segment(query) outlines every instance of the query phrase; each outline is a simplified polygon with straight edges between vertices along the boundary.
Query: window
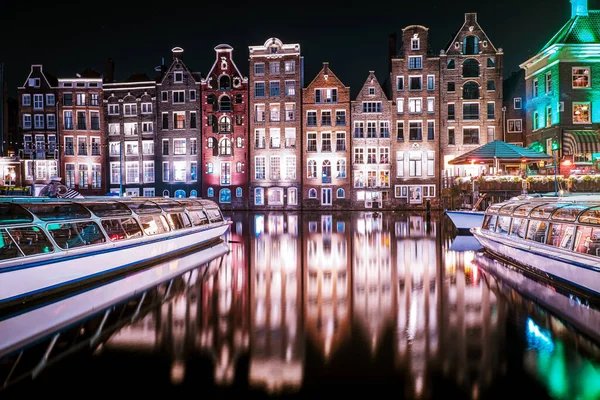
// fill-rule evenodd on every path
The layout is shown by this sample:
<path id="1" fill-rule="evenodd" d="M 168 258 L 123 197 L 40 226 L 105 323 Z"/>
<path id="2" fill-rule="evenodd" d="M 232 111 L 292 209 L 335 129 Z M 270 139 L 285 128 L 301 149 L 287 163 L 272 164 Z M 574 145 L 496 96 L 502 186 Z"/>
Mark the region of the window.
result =
<path id="1" fill-rule="evenodd" d="M 207 197 L 214 197 L 214 188 L 210 187 L 207 190 Z"/>
<path id="2" fill-rule="evenodd" d="M 286 80 L 285 83 L 285 96 L 295 96 L 296 93 L 295 88 L 295 81 L 293 80 Z"/>
<path id="3" fill-rule="evenodd" d="M 331 132 L 322 132 L 321 135 L 322 142 L 321 143 L 321 152 L 330 152 L 332 151 L 331 142 Z"/>
<path id="4" fill-rule="evenodd" d="M 317 126 L 317 115 L 316 111 L 307 111 L 307 126 Z"/>
<path id="5" fill-rule="evenodd" d="M 427 121 L 427 126 L 428 130 L 427 139 L 428 141 L 432 141 L 435 140 L 435 121 Z"/>
<path id="6" fill-rule="evenodd" d="M 380 147 L 379 150 L 379 163 L 382 164 L 388 164 L 389 162 L 389 148 L 387 147 Z"/>
<path id="7" fill-rule="evenodd" d="M 368 147 L 367 150 L 367 164 L 376 164 L 377 162 L 377 148 L 372 147 Z"/>
<path id="8" fill-rule="evenodd" d="M 364 162 L 364 149 L 362 148 L 355 147 L 354 150 L 354 164 L 363 164 Z"/>
<path id="9" fill-rule="evenodd" d="M 78 106 L 82 106 L 86 105 L 86 97 L 85 93 L 77 93 L 76 96 L 76 105 Z"/>
<path id="10" fill-rule="evenodd" d="M 345 126 L 346 124 L 346 115 L 345 110 L 336 110 L 336 121 L 335 125 L 338 126 Z"/>
<path id="11" fill-rule="evenodd" d="M 317 178 L 317 165 L 315 160 L 313 160 L 309 159 L 308 161 L 307 159 L 307 177 L 308 179 L 312 179 Z"/>
<path id="12" fill-rule="evenodd" d="M 264 188 L 255 188 L 255 194 L 254 192 L 255 201 L 255 205 L 264 205 Z"/>
<path id="13" fill-rule="evenodd" d="M 422 69 L 422 57 L 420 56 L 409 56 L 409 69 Z"/>
<path id="14" fill-rule="evenodd" d="M 477 103 L 463 103 L 463 120 L 475 120 L 479 119 L 479 104 Z"/>
<path id="15" fill-rule="evenodd" d="M 318 198 L 317 197 L 317 193 L 316 189 L 312 188 L 310 190 L 309 188 L 308 197 L 312 199 Z"/>
<path id="16" fill-rule="evenodd" d="M 73 188 L 75 185 L 75 164 L 69 163 L 68 162 L 65 166 L 65 170 L 66 174 L 65 179 L 65 185 L 68 187 Z M 117 173 L 117 178 L 115 182 L 114 183 L 119 183 L 119 176 Z M 112 181 L 110 182 L 113 183 Z"/>
<path id="17" fill-rule="evenodd" d="M 285 61 L 284 64 L 284 73 L 288 74 L 289 73 L 295 73 L 295 61 Z"/>
<path id="18" fill-rule="evenodd" d="M 263 63 L 255 63 L 254 66 L 254 74 L 257 75 L 264 75 L 265 73 L 265 64 Z"/>
<path id="19" fill-rule="evenodd" d="M 222 203 L 231 203 L 231 190 L 229 189 L 221 189 L 219 193 L 219 202 Z"/>
<path id="20" fill-rule="evenodd" d="M 317 133 L 315 132 L 308 132 L 307 135 L 307 152 L 316 152 L 317 150 Z"/>
<path id="21" fill-rule="evenodd" d="M 435 76 L 433 75 L 428 75 L 427 78 L 427 90 L 434 90 L 435 88 Z"/>
<path id="22" fill-rule="evenodd" d="M 397 121 L 397 141 L 400 142 L 404 142 L 404 122 L 402 121 Z"/>
<path id="23" fill-rule="evenodd" d="M 396 90 L 399 91 L 404 91 L 404 76 L 397 76 L 396 79 Z"/>
<path id="24" fill-rule="evenodd" d="M 73 94 L 71 93 L 64 93 L 63 96 L 63 106 L 69 106 L 69 107 L 73 105 Z M 110 114 L 110 111 L 109 112 Z"/>
<path id="25" fill-rule="evenodd" d="M 91 140 L 91 155 L 93 156 L 97 156 L 101 155 L 101 151 L 100 150 L 101 146 L 100 139 L 99 137 L 92 137 Z"/>
<path id="26" fill-rule="evenodd" d="M 397 113 L 400 114 L 404 113 L 404 99 L 402 98 L 398 98 L 397 101 Z"/>
<path id="27" fill-rule="evenodd" d="M 537 111 L 534 111 L 532 117 L 532 127 L 534 130 L 539 128 L 539 116 Z"/>
<path id="28" fill-rule="evenodd" d="M 139 183 L 139 164 L 136 160 L 135 162 L 127 162 L 126 165 L 126 183 Z"/>
<path id="29" fill-rule="evenodd" d="M 331 126 L 332 124 L 331 115 L 331 111 L 322 111 L 321 114 L 321 126 Z"/>
<path id="30" fill-rule="evenodd" d="M 164 102 L 168 102 L 168 91 L 161 91 L 161 101 Z"/>
<path id="31" fill-rule="evenodd" d="M 518 97 L 513 99 L 513 103 L 514 109 L 521 109 L 522 107 L 522 98 Z"/>
<path id="32" fill-rule="evenodd" d="M 228 138 L 223 138 L 219 143 L 219 155 L 228 155 L 228 156 L 232 155 L 232 143 L 230 139 Z"/>
<path id="33" fill-rule="evenodd" d="M 35 94 L 33 95 L 34 99 L 34 103 L 33 108 L 37 110 L 43 109 L 43 94 Z"/>
<path id="34" fill-rule="evenodd" d="M 174 72 L 174 81 L 175 83 L 179 83 L 183 82 L 183 72 L 179 71 L 175 71 L 177 72 Z"/>
<path id="35" fill-rule="evenodd" d="M 69 136 L 65 137 L 65 155 L 74 155 L 74 139 L 72 136 Z M 27 149 L 27 145 L 25 148 Z"/>
<path id="36" fill-rule="evenodd" d="M 265 97 L 265 82 L 255 82 L 255 84 L 254 93 L 255 97 Z"/>
<path id="37" fill-rule="evenodd" d="M 419 50 L 420 48 L 420 41 L 416 33 L 412 39 L 411 37 L 411 50 Z"/>
<path id="38" fill-rule="evenodd" d="M 137 104 L 124 104 L 124 115 L 127 116 L 136 116 L 137 114 Z"/>
<path id="39" fill-rule="evenodd" d="M 279 74 L 280 72 L 280 62 L 276 61 L 278 62 L 270 62 L 269 64 L 270 74 Z"/>
<path id="40" fill-rule="evenodd" d="M 367 138 L 377 138 L 377 131 L 376 122 L 374 121 L 367 121 Z"/>
<path id="41" fill-rule="evenodd" d="M 546 127 L 548 127 L 552 125 L 552 106 L 550 105 L 549 104 L 546 108 Z"/>
<path id="42" fill-rule="evenodd" d="M 31 95 L 29 94 L 23 94 L 22 97 L 22 106 L 31 106 Z"/>
<path id="43" fill-rule="evenodd" d="M 93 130 L 100 130 L 100 116 L 98 111 L 91 111 L 90 114 L 90 129 Z"/>
<path id="44" fill-rule="evenodd" d="M 143 164 L 143 182 L 146 183 L 152 183 L 155 181 L 154 166 L 154 161 L 144 161 Z"/>
<path id="45" fill-rule="evenodd" d="M 185 155 L 186 153 L 186 139 L 173 139 L 173 154 L 176 155 Z"/>
<path id="46" fill-rule="evenodd" d="M 239 94 L 236 94 L 235 99 L 235 103 L 238 104 L 242 104 L 243 102 L 243 95 L 241 93 L 237 93 Z"/>
<path id="47" fill-rule="evenodd" d="M 518 133 L 522 132 L 522 120 L 520 119 L 514 119 L 506 121 L 508 122 L 508 132 L 513 133 Z"/>
<path id="48" fill-rule="evenodd" d="M 141 104 L 142 110 L 142 114 L 152 114 L 152 103 L 143 103 Z"/>
<path id="49" fill-rule="evenodd" d="M 42 114 L 35 114 L 34 117 L 34 128 L 37 129 L 44 129 L 44 115 Z"/>
<path id="50" fill-rule="evenodd" d="M 409 90 L 414 91 L 418 91 L 422 90 L 422 76 L 410 76 L 409 79 Z"/>
<path id="51" fill-rule="evenodd" d="M 225 95 L 219 98 L 219 110 L 222 111 L 227 112 L 232 111 L 232 104 L 231 99 L 229 96 Z"/>
<path id="52" fill-rule="evenodd" d="M 590 88 L 590 67 L 572 67 L 572 88 Z"/>
<path id="53" fill-rule="evenodd" d="M 255 118 L 256 122 L 265 122 L 265 105 L 263 104 L 258 104 L 260 105 L 255 105 Z"/>
<path id="54" fill-rule="evenodd" d="M 227 133 L 232 132 L 232 121 L 230 117 L 226 115 L 224 115 L 220 118 L 219 123 L 219 132 L 222 133 Z"/>
<path id="55" fill-rule="evenodd" d="M 255 158 L 255 179 L 259 180 L 263 180 L 266 179 L 266 164 L 265 157 L 263 156 L 258 156 L 256 157 Z"/>
<path id="56" fill-rule="evenodd" d="M 487 68 L 494 68 L 495 66 L 495 57 L 491 57 L 487 58 Z"/>
<path id="57" fill-rule="evenodd" d="M 99 106 L 99 95 L 96 93 L 92 93 L 91 95 L 90 93 L 89 105 L 92 106 Z"/>
<path id="58" fill-rule="evenodd" d="M 292 127 L 293 128 L 285 128 L 285 147 L 288 148 L 295 148 L 296 146 L 296 129 Z"/>
<path id="59" fill-rule="evenodd" d="M 396 169 L 397 177 L 403 177 L 404 175 L 404 153 L 401 151 L 397 151 L 396 154 Z"/>
<path id="60" fill-rule="evenodd" d="M 113 162 L 111 163 L 110 164 L 110 183 L 113 184 L 118 184 L 120 183 L 121 171 L 121 164 L 118 162 Z"/>
<path id="61" fill-rule="evenodd" d="M 276 97 L 280 96 L 280 82 L 278 81 L 270 81 L 270 96 L 272 97 Z"/>
<path id="62" fill-rule="evenodd" d="M 172 100 L 173 104 L 180 104 L 185 103 L 185 91 L 181 90 L 182 91 L 173 91 L 172 94 Z"/>
<path id="63" fill-rule="evenodd" d="M 410 121 L 409 124 L 409 140 L 414 141 L 418 141 L 422 140 L 422 122 L 420 121 Z"/>
<path id="64" fill-rule="evenodd" d="M 270 121 L 272 122 L 276 122 L 280 121 L 280 104 L 276 103 L 274 104 L 270 104 Z"/>
<path id="65" fill-rule="evenodd" d="M 427 113 L 434 113 L 435 111 L 435 98 L 431 97 L 429 98 L 427 98 Z"/>
<path id="66" fill-rule="evenodd" d="M 132 123 L 124 123 L 124 131 L 125 135 L 137 135 L 138 131 L 138 124 L 134 122 Z"/>
<path id="67" fill-rule="evenodd" d="M 462 52 L 465 55 L 474 55 L 479 54 L 479 39 L 475 36 L 467 36 L 463 39 Z"/>
<path id="68" fill-rule="evenodd" d="M 590 117 L 591 113 L 590 112 L 590 104 L 592 103 L 586 102 L 573 102 L 573 123 L 579 124 L 580 123 L 591 123 Z"/>
<path id="69" fill-rule="evenodd" d="M 237 188 L 236 189 L 236 197 L 241 198 L 242 196 L 242 189 L 243 188 L 239 187 Z"/>
<path id="70" fill-rule="evenodd" d="M 422 113 L 422 99 L 420 98 L 409 98 L 409 113 Z"/>
<path id="71" fill-rule="evenodd" d="M 551 72 L 547 72 L 545 76 L 545 91 L 546 93 L 550 93 L 552 88 L 552 76 Z"/>
<path id="72" fill-rule="evenodd" d="M 455 145 L 455 129 L 454 127 L 450 127 L 449 129 L 448 127 L 448 144 L 451 145 Z"/>
<path id="73" fill-rule="evenodd" d="M 315 89 L 315 103 L 337 103 L 337 89 L 335 88 L 332 88 L 328 89 Z"/>
<path id="74" fill-rule="evenodd" d="M 92 188 L 97 189 L 102 188 L 102 165 L 98 164 L 93 164 L 92 167 Z"/>
<path id="75" fill-rule="evenodd" d="M 455 60 L 453 59 L 448 59 L 447 62 L 447 69 L 451 70 L 455 69 Z"/>
<path id="76" fill-rule="evenodd" d="M 142 122 L 142 133 L 152 133 L 153 131 L 153 123 L 151 122 Z"/>
<path id="77" fill-rule="evenodd" d="M 292 187 L 287 189 L 287 201 L 289 205 L 297 205 L 298 198 L 297 193 L 297 188 L 294 188 Z"/>
<path id="78" fill-rule="evenodd" d="M 380 120 L 379 125 L 380 138 L 388 138 L 390 137 L 389 122 L 390 121 L 381 121 Z"/>
<path id="79" fill-rule="evenodd" d="M 285 106 L 285 120 L 288 121 L 295 121 L 295 103 L 286 103 Z"/>
<path id="80" fill-rule="evenodd" d="M 472 58 L 469 58 L 464 61 L 462 71 L 463 78 L 475 77 L 479 77 L 479 72 L 480 66 L 478 61 Z"/>
<path id="81" fill-rule="evenodd" d="M 463 99 L 467 100 L 472 99 L 479 99 L 479 86 L 476 82 L 472 81 L 469 81 L 464 84 L 463 89 Z"/>
<path id="82" fill-rule="evenodd" d="M 87 164 L 80 164 L 78 165 L 79 171 L 79 187 L 82 188 L 88 188 L 89 173 Z"/>
<path id="83" fill-rule="evenodd" d="M 231 183 L 231 162 L 222 162 L 221 165 L 220 180 L 220 184 L 223 185 L 230 185 Z"/>
<path id="84" fill-rule="evenodd" d="M 269 129 L 270 139 L 270 148 L 280 148 L 281 146 L 281 141 L 280 128 L 271 128 Z"/>
<path id="85" fill-rule="evenodd" d="M 495 118 L 495 103 L 491 102 L 489 103 L 487 103 L 487 119 L 490 120 L 494 120 Z"/>
<path id="86" fill-rule="evenodd" d="M 495 81 L 493 80 L 488 80 L 487 83 L 487 90 L 490 91 L 494 91 L 495 89 Z"/>
<path id="87" fill-rule="evenodd" d="M 189 93 L 189 100 L 192 101 L 196 101 L 196 90 L 190 90 Z M 148 104 L 152 105 L 149 103 L 148 103 Z"/>
<path id="88" fill-rule="evenodd" d="M 80 130 L 86 130 L 86 116 L 85 111 L 77 111 L 77 129 Z"/>
<path id="89" fill-rule="evenodd" d="M 109 104 L 108 107 L 108 114 L 111 115 L 119 115 L 120 113 L 120 109 L 119 104 Z"/>
<path id="90" fill-rule="evenodd" d="M 534 98 L 538 96 L 538 79 L 534 79 L 532 83 L 532 97 L 534 97 Z"/>
<path id="91" fill-rule="evenodd" d="M 434 176 L 435 174 L 435 168 L 434 164 L 435 158 L 435 152 L 433 151 L 427 151 L 427 175 L 430 176 Z"/>
<path id="92" fill-rule="evenodd" d="M 243 163 L 241 162 L 237 162 L 236 165 L 236 173 L 243 173 Z"/>
<path id="93" fill-rule="evenodd" d="M 489 143 L 495 140 L 495 127 L 493 126 L 488 126 L 487 129 L 487 142 Z"/>
<path id="94" fill-rule="evenodd" d="M 184 129 L 185 127 L 185 111 L 180 111 L 182 112 L 175 112 L 173 113 L 174 123 L 174 129 Z"/>
<path id="95" fill-rule="evenodd" d="M 270 159 L 270 179 L 273 180 L 277 180 L 281 179 L 281 166 L 280 157 L 278 156 L 271 156 Z"/>
<path id="96" fill-rule="evenodd" d="M 382 111 L 382 102 L 378 101 L 376 102 L 363 102 L 362 105 L 362 112 L 365 113 L 381 113 Z"/>
<path id="97" fill-rule="evenodd" d="M 463 128 L 463 144 L 479 144 L 479 128 Z"/>
<path id="98" fill-rule="evenodd" d="M 338 179 L 342 179 L 346 178 L 346 161 L 342 159 L 337 161 L 336 168 L 337 173 L 336 178 Z"/>
<path id="99" fill-rule="evenodd" d="M 345 192 L 343 188 L 338 188 L 336 192 L 337 199 L 338 198 L 345 198 Z"/>
<path id="100" fill-rule="evenodd" d="M 447 85 L 447 91 L 450 92 L 455 92 L 455 82 L 448 82 Z"/>
<path id="101" fill-rule="evenodd" d="M 369 87 L 368 90 L 368 94 L 371 95 L 375 95 L 375 88 L 373 87 Z"/>
<path id="102" fill-rule="evenodd" d="M 409 154 L 409 175 L 410 177 L 421 176 L 422 174 L 422 152 L 418 151 L 410 151 Z"/>
<path id="103" fill-rule="evenodd" d="M 212 162 L 208 162 L 207 165 L 207 174 L 213 174 L 214 172 L 214 164 Z"/>

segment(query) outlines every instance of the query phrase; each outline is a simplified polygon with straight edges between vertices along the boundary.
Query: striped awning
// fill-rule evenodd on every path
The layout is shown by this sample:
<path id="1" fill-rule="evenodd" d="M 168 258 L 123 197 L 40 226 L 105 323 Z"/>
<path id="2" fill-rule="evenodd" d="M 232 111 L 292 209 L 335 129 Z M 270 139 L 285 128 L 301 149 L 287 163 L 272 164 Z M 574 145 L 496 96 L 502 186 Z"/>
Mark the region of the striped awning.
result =
<path id="1" fill-rule="evenodd" d="M 563 141 L 563 155 L 571 155 L 585 153 L 600 153 L 600 145 L 599 132 L 592 130 L 581 130 L 577 131 L 565 131 Z"/>

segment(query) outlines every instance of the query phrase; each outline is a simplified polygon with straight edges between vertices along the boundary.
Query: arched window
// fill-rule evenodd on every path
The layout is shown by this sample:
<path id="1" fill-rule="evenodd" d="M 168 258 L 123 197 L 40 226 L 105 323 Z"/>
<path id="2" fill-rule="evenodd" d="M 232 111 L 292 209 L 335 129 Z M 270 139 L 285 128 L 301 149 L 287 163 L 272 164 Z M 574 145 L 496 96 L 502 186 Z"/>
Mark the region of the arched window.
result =
<path id="1" fill-rule="evenodd" d="M 193 198 L 197 197 L 197 191 L 195 190 L 191 190 L 190 195 L 190 197 L 195 197 Z"/>
<path id="2" fill-rule="evenodd" d="M 316 189 L 312 188 L 311 188 L 308 193 L 308 197 L 312 199 L 315 198 L 317 198 L 317 193 Z"/>
<path id="3" fill-rule="evenodd" d="M 235 101 L 236 104 L 241 104 L 243 102 L 243 98 L 242 94 L 236 94 Z"/>
<path id="4" fill-rule="evenodd" d="M 337 191 L 336 196 L 337 194 L 337 198 L 345 198 L 345 192 L 343 188 L 338 188 Z"/>
<path id="5" fill-rule="evenodd" d="M 243 169 L 243 163 L 241 162 L 237 162 L 236 165 L 236 172 L 238 173 L 242 173 Z"/>
<path id="6" fill-rule="evenodd" d="M 222 90 L 230 90 L 231 88 L 231 81 L 230 77 L 226 75 L 222 75 L 219 79 L 219 89 Z"/>
<path id="7" fill-rule="evenodd" d="M 225 95 L 226 96 L 222 96 L 219 101 L 220 101 L 219 110 L 222 111 L 226 112 L 232 110 L 232 106 L 231 99 L 230 97 Z"/>
<path id="8" fill-rule="evenodd" d="M 175 198 L 186 198 L 185 191 L 180 189 L 181 190 L 176 190 L 174 194 Z"/>
<path id="9" fill-rule="evenodd" d="M 219 130 L 221 133 L 230 132 L 232 131 L 232 121 L 230 117 L 226 116 L 222 116 L 219 121 Z"/>
<path id="10" fill-rule="evenodd" d="M 466 36 L 463 40 L 463 48 L 462 50 L 463 54 L 468 55 L 472 55 L 479 54 L 479 39 L 475 36 Z"/>
<path id="11" fill-rule="evenodd" d="M 472 77 L 479 77 L 479 64 L 477 60 L 471 58 L 464 60 L 463 67 L 463 77 L 467 78 Z"/>
<path id="12" fill-rule="evenodd" d="M 242 197 L 242 189 L 243 188 L 240 187 L 236 188 L 236 197 L 238 197 L 238 198 Z"/>
<path id="13" fill-rule="evenodd" d="M 308 160 L 307 178 L 317 178 L 317 168 L 316 161 L 314 160 Z"/>
<path id="14" fill-rule="evenodd" d="M 209 137 L 207 140 L 207 147 L 210 148 L 214 148 L 216 145 L 216 139 L 213 137 Z"/>
<path id="15" fill-rule="evenodd" d="M 219 195 L 219 202 L 222 203 L 231 203 L 231 190 L 229 189 L 221 189 Z"/>
<path id="16" fill-rule="evenodd" d="M 346 178 L 346 161 L 344 160 L 338 160 L 337 163 L 337 178 Z"/>
<path id="17" fill-rule="evenodd" d="M 479 99 L 479 86 L 476 82 L 472 81 L 471 81 L 464 83 L 463 90 L 463 99 L 466 100 Z"/>
<path id="18" fill-rule="evenodd" d="M 232 144 L 230 139 L 228 138 L 224 138 L 220 141 L 219 148 L 219 154 L 222 155 L 232 155 Z"/>
<path id="19" fill-rule="evenodd" d="M 329 160 L 324 160 L 322 166 L 322 182 L 325 183 L 331 183 L 331 164 Z"/>
<path id="20" fill-rule="evenodd" d="M 236 147 L 241 148 L 243 147 L 243 138 L 240 136 L 236 138 Z"/>
<path id="21" fill-rule="evenodd" d="M 211 187 L 210 186 L 207 190 L 207 197 L 214 197 L 214 189 Z"/>
<path id="22" fill-rule="evenodd" d="M 214 166 L 212 162 L 208 162 L 210 163 L 207 163 L 207 173 L 209 174 L 213 174 L 214 172 Z"/>
<path id="23" fill-rule="evenodd" d="M 170 194 L 169 191 L 170 190 L 163 190 L 163 197 L 167 197 L 168 198 Z"/>
<path id="24" fill-rule="evenodd" d="M 213 94 L 209 94 L 207 97 L 207 104 L 212 105 L 212 109 L 213 111 L 217 111 L 218 109 L 217 99 L 215 95 Z"/>

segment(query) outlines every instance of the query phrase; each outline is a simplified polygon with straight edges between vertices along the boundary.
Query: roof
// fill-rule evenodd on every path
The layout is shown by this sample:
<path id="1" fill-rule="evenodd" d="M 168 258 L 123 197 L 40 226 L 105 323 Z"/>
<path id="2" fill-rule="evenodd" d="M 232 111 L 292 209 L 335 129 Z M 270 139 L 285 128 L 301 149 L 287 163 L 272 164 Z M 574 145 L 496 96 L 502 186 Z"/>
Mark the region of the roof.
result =
<path id="1" fill-rule="evenodd" d="M 600 43 L 600 10 L 589 10 L 587 15 L 576 15 L 569 20 L 540 51 L 540 53 L 552 46 L 558 44 L 577 44 Z"/>
<path id="2" fill-rule="evenodd" d="M 462 164 L 469 164 L 472 162 L 491 162 L 495 160 L 507 162 L 514 161 L 519 161 L 524 159 L 530 161 L 551 160 L 552 156 L 545 153 L 538 152 L 534 150 L 498 140 L 493 141 L 461 155 L 448 162 L 453 165 Z"/>

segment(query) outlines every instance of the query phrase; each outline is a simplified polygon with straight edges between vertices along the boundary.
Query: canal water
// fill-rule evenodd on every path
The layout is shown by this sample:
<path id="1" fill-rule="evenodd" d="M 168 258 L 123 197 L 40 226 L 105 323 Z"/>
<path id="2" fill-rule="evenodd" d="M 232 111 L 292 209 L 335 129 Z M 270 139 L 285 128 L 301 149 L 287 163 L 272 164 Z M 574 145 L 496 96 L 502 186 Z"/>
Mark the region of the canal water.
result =
<path id="1" fill-rule="evenodd" d="M 320 398 L 350 395 L 371 395 L 410 399 L 495 399 L 518 398 L 586 400 L 600 398 L 600 348 L 597 344 L 600 321 L 596 300 L 523 274 L 518 268 L 486 255 L 471 236 L 458 236 L 450 220 L 440 213 L 425 214 L 392 212 L 299 213 L 229 213 L 233 223 L 227 238 L 232 252 L 201 269 L 190 286 L 180 288 L 173 299 L 119 330 L 92 353 L 78 354 L 56 364 L 34 380 L 0 393 L 0 398 L 28 398 L 35 395 L 87 398 L 108 398 L 115 396 L 186 398 Z"/>

